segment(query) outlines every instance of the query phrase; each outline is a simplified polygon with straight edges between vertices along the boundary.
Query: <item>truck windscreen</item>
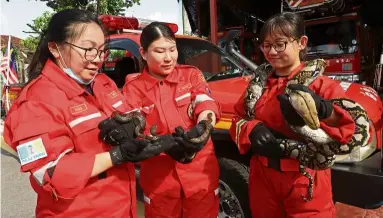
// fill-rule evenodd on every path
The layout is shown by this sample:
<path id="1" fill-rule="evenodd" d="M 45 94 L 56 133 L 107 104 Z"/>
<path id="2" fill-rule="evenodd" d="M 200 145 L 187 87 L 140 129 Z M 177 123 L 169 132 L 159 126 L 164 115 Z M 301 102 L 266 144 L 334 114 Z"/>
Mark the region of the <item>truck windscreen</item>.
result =
<path id="1" fill-rule="evenodd" d="M 309 56 L 328 55 L 335 55 L 348 54 L 355 53 L 358 48 L 358 41 L 356 31 L 356 22 L 351 20 L 342 21 L 316 24 L 306 26 L 306 34 L 309 38 L 308 42 L 308 46 L 307 53 Z"/>

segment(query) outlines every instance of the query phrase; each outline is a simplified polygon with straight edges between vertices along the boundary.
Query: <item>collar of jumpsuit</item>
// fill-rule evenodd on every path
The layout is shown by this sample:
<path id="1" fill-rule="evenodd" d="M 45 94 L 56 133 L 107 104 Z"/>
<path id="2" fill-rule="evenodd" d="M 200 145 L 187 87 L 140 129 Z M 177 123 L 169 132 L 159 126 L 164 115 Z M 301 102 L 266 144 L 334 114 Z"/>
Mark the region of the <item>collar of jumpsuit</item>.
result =
<path id="1" fill-rule="evenodd" d="M 294 69 L 288 76 L 278 76 L 275 71 L 269 75 L 269 76 L 266 83 L 265 88 L 270 88 L 275 85 L 279 86 L 278 87 L 278 89 L 284 88 L 284 87 L 289 80 L 290 80 L 295 76 L 302 70 L 304 66 L 304 62 L 300 62 L 302 63 Z"/>
<path id="2" fill-rule="evenodd" d="M 68 76 L 60 67 L 55 64 L 52 60 L 48 59 L 42 71 L 42 75 L 55 84 L 59 89 L 63 90 L 70 99 L 71 99 L 84 93 L 85 91 L 86 90 L 73 79 Z M 105 80 L 97 80 L 98 83 L 102 82 L 101 83 L 100 85 L 104 85 L 109 82 Z M 95 81 L 95 80 L 88 86 L 92 85 Z"/>

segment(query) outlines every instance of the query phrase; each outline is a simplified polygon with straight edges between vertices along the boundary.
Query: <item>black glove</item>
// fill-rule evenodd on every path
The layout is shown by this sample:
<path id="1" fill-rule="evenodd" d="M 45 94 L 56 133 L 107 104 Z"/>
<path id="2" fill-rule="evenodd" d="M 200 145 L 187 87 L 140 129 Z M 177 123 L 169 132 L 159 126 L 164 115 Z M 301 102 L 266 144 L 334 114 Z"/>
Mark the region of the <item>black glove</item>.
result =
<path id="1" fill-rule="evenodd" d="M 284 119 L 285 119 L 288 124 L 295 126 L 302 126 L 306 125 L 305 121 L 303 119 L 296 111 L 291 104 L 289 100 L 289 98 L 287 94 L 280 94 L 282 95 L 278 95 L 277 98 L 279 100 L 280 104 L 280 109 Z"/>
<path id="2" fill-rule="evenodd" d="M 185 139 L 191 138 L 195 138 L 200 136 L 205 132 L 206 128 L 205 123 L 206 125 L 206 120 L 202 120 L 198 124 L 188 131 L 184 132 L 186 131 L 181 127 L 176 127 L 175 132 L 173 135 L 179 146 L 176 146 L 168 150 L 166 153 L 167 154 L 175 160 L 179 162 L 184 164 L 189 163 L 193 160 L 197 152 L 201 150 L 207 142 L 210 136 L 212 129 L 213 129 L 211 125 L 211 129 L 207 138 L 199 143 L 195 144 L 188 141 Z"/>
<path id="3" fill-rule="evenodd" d="M 133 140 L 136 136 L 134 132 L 136 125 L 133 121 L 129 122 L 125 124 L 118 123 L 117 121 L 112 118 L 108 118 L 108 119 L 102 121 L 98 126 L 100 130 L 99 137 L 101 139 L 106 143 L 110 145 L 115 146 L 121 144 L 120 142 L 124 140 L 124 139 L 128 139 Z"/>
<path id="4" fill-rule="evenodd" d="M 281 158 L 285 155 L 283 150 L 277 142 L 276 139 L 269 129 L 265 127 L 261 122 L 254 127 L 249 135 L 249 137 L 251 144 L 251 149 L 255 154 L 271 158 Z"/>
<path id="5" fill-rule="evenodd" d="M 331 116 L 333 109 L 333 107 L 331 101 L 327 100 L 324 99 L 316 94 L 306 86 L 301 84 L 291 84 L 287 86 L 289 87 L 288 88 L 292 90 L 298 90 L 303 91 L 308 93 L 312 96 L 315 103 L 318 114 L 318 117 L 320 120 L 328 118 Z"/>
<path id="6" fill-rule="evenodd" d="M 171 148 L 165 152 L 168 155 L 173 159 L 178 162 L 185 164 L 190 163 L 194 158 L 196 154 L 196 152 L 189 151 L 183 147 L 181 147 L 178 143 L 178 145 Z"/>
<path id="7" fill-rule="evenodd" d="M 173 135 L 178 143 L 189 151 L 197 152 L 201 150 L 206 144 L 210 137 L 213 127 L 211 124 L 209 128 L 208 135 L 203 140 L 198 143 L 193 143 L 188 141 L 187 139 L 190 139 L 199 137 L 205 133 L 206 129 L 206 120 L 202 120 L 195 126 L 191 129 L 187 131 L 186 131 L 181 127 L 179 126 L 175 128 L 175 134 L 173 134 Z"/>
<path id="8" fill-rule="evenodd" d="M 159 139 L 155 141 L 132 139 L 134 140 L 126 139 L 122 140 L 120 145 L 114 147 L 108 152 L 110 153 L 113 165 L 116 165 L 127 162 L 133 162 L 133 163 L 141 161 L 157 155 L 170 149 L 175 146 L 179 146 L 171 135 L 164 135 L 159 137 Z"/>

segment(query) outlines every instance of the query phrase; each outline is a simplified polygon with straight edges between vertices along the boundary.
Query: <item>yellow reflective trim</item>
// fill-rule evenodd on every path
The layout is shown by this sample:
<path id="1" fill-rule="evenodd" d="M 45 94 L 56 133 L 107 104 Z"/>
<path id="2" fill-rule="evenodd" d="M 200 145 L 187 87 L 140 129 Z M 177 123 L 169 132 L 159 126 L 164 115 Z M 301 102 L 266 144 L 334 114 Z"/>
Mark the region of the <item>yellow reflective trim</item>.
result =
<path id="1" fill-rule="evenodd" d="M 220 129 L 229 130 L 232 124 L 231 120 L 230 122 L 228 121 L 220 121 L 217 123 L 216 124 L 214 128 L 216 129 Z"/>

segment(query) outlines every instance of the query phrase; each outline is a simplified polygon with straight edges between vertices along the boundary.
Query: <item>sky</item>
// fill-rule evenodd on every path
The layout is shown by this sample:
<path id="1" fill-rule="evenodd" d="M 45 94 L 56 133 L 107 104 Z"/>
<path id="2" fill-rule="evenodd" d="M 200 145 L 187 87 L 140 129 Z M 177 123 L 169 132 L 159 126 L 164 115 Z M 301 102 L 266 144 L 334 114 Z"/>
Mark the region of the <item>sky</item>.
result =
<path id="1" fill-rule="evenodd" d="M 41 15 L 45 11 L 52 11 L 44 3 L 37 0 L 10 0 L 7 2 L 4 0 L 0 0 L 0 35 L 12 35 L 21 38 L 26 38 L 29 34 L 22 32 L 30 30 L 26 23 L 32 23 L 32 20 Z M 179 13 L 179 8 L 177 0 L 141 0 L 141 5 L 136 5 L 127 9 L 126 16 L 134 16 L 138 18 L 152 19 L 154 20 L 174 23 L 181 24 Z M 180 24 L 178 29 L 181 29 Z"/>

